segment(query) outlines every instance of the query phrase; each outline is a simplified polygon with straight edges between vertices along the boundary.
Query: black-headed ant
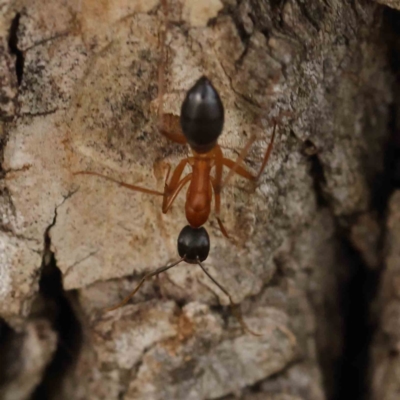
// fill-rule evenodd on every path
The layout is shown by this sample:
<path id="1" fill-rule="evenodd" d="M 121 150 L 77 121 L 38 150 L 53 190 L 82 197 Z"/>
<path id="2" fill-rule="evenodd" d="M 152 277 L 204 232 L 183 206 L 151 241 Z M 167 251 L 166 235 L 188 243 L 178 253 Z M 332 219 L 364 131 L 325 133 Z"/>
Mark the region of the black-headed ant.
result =
<path id="1" fill-rule="evenodd" d="M 256 182 L 265 168 L 272 150 L 275 136 L 276 122 L 274 126 L 272 136 L 258 173 L 254 175 L 246 169 L 242 164 L 256 138 L 253 134 L 241 151 L 236 161 L 224 157 L 221 148 L 217 142 L 222 132 L 224 123 L 224 108 L 218 92 L 207 77 L 201 77 L 187 93 L 181 109 L 180 118 L 170 114 L 163 114 L 163 97 L 164 77 L 161 67 L 159 75 L 159 101 L 158 112 L 160 133 L 172 141 L 183 145 L 188 144 L 192 151 L 192 155 L 180 161 L 173 172 L 170 179 L 171 166 L 169 164 L 163 192 L 123 182 L 96 172 L 88 171 L 75 172 L 74 175 L 94 175 L 111 181 L 131 190 L 163 197 L 162 210 L 166 214 L 181 190 L 188 184 L 185 207 L 186 218 L 189 224 L 179 234 L 177 247 L 180 259 L 145 275 L 134 290 L 119 303 L 105 311 L 114 310 L 126 304 L 137 292 L 144 282 L 150 278 L 168 270 L 184 261 L 190 264 L 197 264 L 222 292 L 228 296 L 233 313 L 244 330 L 254 335 L 260 335 L 250 330 L 244 322 L 238 305 L 234 303 L 230 294 L 222 285 L 217 282 L 201 263 L 208 258 L 210 246 L 209 235 L 203 226 L 209 218 L 214 192 L 215 211 L 218 224 L 224 236 L 229 237 L 227 232 L 219 216 L 221 203 L 221 192 L 223 188 L 235 173 L 244 178 Z M 164 47 L 165 33 L 164 31 L 161 48 L 161 59 L 164 59 Z M 182 178 L 183 173 L 188 164 L 193 171 Z M 230 170 L 223 180 L 223 169 L 225 165 Z M 164 11 L 167 15 L 167 4 L 163 0 Z M 211 175 L 213 167 L 215 172 Z"/>
<path id="2" fill-rule="evenodd" d="M 272 136 L 258 174 L 254 175 L 245 169 L 241 164 L 255 139 L 255 135 L 251 137 L 235 162 L 223 156 L 221 148 L 217 143 L 218 138 L 222 132 L 224 121 L 224 110 L 222 102 L 218 93 L 209 80 L 203 75 L 188 92 L 182 106 L 180 120 L 182 132 L 170 131 L 161 126 L 159 131 L 168 138 L 180 144 L 188 143 L 192 150 L 193 155 L 180 161 L 169 181 L 170 165 L 166 179 L 164 193 L 119 181 L 95 172 L 87 171 L 79 171 L 74 175 L 94 175 L 109 180 L 129 189 L 150 194 L 163 196 L 162 210 L 164 214 L 169 210 L 178 194 L 186 184 L 190 182 L 187 194 L 185 209 L 186 215 L 189 225 L 183 228 L 178 237 L 178 253 L 181 258 L 169 265 L 161 267 L 145 275 L 134 290 L 118 304 L 105 310 L 114 310 L 126 304 L 135 294 L 146 280 L 161 273 L 166 271 L 184 261 L 190 264 L 197 264 L 222 292 L 228 296 L 232 309 L 242 328 L 253 335 L 259 335 L 248 328 L 243 319 L 238 305 L 234 303 L 228 291 L 212 277 L 202 264 L 209 254 L 210 244 L 209 236 L 206 230 L 202 225 L 207 221 L 211 210 L 212 195 L 214 191 L 215 208 L 218 223 L 223 234 L 229 237 L 219 217 L 220 207 L 220 194 L 223 187 L 234 173 L 253 181 L 257 181 L 263 170 L 271 153 L 275 135 L 275 124 Z M 183 171 L 188 163 L 192 168 L 192 172 L 182 178 Z M 223 166 L 229 167 L 230 171 L 222 182 Z M 211 169 L 215 167 L 215 175 L 211 175 Z"/>

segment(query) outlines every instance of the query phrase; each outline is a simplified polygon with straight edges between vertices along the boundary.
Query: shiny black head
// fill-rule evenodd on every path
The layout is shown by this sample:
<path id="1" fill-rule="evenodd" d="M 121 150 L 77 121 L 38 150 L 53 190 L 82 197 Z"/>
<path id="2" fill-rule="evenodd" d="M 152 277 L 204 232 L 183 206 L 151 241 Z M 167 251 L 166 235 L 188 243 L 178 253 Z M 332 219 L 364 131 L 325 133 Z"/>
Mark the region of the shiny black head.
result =
<path id="1" fill-rule="evenodd" d="M 210 247 L 210 243 L 209 236 L 205 228 L 202 227 L 198 228 L 193 228 L 187 224 L 182 230 L 179 235 L 178 240 L 178 252 L 180 257 L 184 258 L 186 262 L 191 263 L 196 263 L 198 258 L 200 261 L 204 261 L 208 256 Z"/>
<path id="2" fill-rule="evenodd" d="M 203 75 L 188 92 L 182 106 L 180 119 L 182 130 L 190 146 L 198 153 L 205 153 L 211 150 L 215 145 L 222 131 L 224 122 L 224 108 L 218 93 L 209 80 Z"/>

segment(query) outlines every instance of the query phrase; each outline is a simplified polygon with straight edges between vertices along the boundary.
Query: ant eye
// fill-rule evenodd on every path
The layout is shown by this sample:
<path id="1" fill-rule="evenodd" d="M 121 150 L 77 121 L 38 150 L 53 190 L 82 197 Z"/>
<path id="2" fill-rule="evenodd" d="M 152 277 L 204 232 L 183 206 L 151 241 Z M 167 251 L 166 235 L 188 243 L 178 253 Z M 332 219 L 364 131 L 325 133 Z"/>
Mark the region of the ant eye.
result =
<path id="1" fill-rule="evenodd" d="M 215 145 L 218 138 L 222 131 L 224 122 L 224 110 L 223 105 L 218 93 L 208 78 L 203 75 L 188 92 L 182 106 L 180 119 L 182 130 L 190 146 L 199 153 L 204 153 L 210 151 Z"/>
<path id="2" fill-rule="evenodd" d="M 182 230 L 179 235 L 178 240 L 178 252 L 180 257 L 184 258 L 186 262 L 191 263 L 196 263 L 198 259 L 200 261 L 204 261 L 208 257 L 210 246 L 210 241 L 208 233 L 204 227 L 197 228 L 193 228 L 187 224 Z"/>

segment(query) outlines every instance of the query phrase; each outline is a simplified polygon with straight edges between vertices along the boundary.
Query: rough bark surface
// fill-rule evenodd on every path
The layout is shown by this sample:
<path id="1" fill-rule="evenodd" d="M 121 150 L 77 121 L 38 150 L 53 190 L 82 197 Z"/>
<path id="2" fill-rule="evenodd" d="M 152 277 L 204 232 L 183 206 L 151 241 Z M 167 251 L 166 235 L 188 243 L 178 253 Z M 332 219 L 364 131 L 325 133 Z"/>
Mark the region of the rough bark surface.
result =
<path id="1" fill-rule="evenodd" d="M 399 190 L 400 186 L 399 166 L 400 154 L 400 96 L 400 81 L 398 56 L 400 48 L 400 13 L 396 11 L 387 12 L 386 24 L 390 29 L 391 33 L 388 37 L 391 47 L 390 53 L 395 74 L 395 79 L 393 87 L 394 99 L 393 110 L 391 150 L 387 152 L 389 161 L 387 170 L 392 186 L 392 193 L 389 193 L 385 224 L 383 226 L 382 249 L 381 253 L 382 265 L 377 295 L 372 307 L 374 319 L 377 327 L 371 347 L 371 400 L 389 400 L 398 398 L 400 390 L 399 328 L 400 297 L 399 278 L 400 266 L 399 262 L 400 248 L 400 194 Z"/>
<path id="2" fill-rule="evenodd" d="M 373 370 L 373 389 L 374 399 L 390 400 L 398 398 L 398 394 L 400 390 L 400 362 L 398 354 L 399 340 L 399 325 L 400 307 L 399 298 L 400 294 L 399 279 L 399 272 L 400 266 L 399 262 L 400 224 L 400 192 L 396 191 L 393 195 L 390 201 L 387 225 L 386 247 L 385 251 L 386 261 L 386 267 L 381 284 L 379 296 L 379 308 L 381 311 L 379 329 L 376 334 L 374 343 L 373 354 L 374 367 Z"/>
<path id="3" fill-rule="evenodd" d="M 8 348 L 14 362 L 0 362 L 2 398 L 129 399 L 224 399 L 317 400 L 334 398 L 339 358 L 344 352 L 340 289 L 351 273 L 351 262 L 342 241 L 359 252 L 366 267 L 378 268 L 381 226 L 373 205 L 374 183 L 383 170 L 384 145 L 388 137 L 389 107 L 392 101 L 392 74 L 387 58 L 387 43 L 381 34 L 382 6 L 356 1 L 176 0 L 168 1 L 168 26 L 165 47 L 168 57 L 160 58 L 160 34 L 165 27 L 165 16 L 159 0 L 105 1 L 22 1 L 0 0 L 0 136 L 2 145 L 0 251 L 0 312 L 7 335 L 0 334 L 0 344 Z M 252 132 L 259 137 L 245 163 L 250 170 L 257 171 L 270 138 L 273 117 L 279 119 L 277 140 L 270 160 L 256 187 L 237 177 L 223 192 L 222 220 L 235 241 L 224 239 L 213 216 L 206 226 L 211 236 L 211 251 L 205 265 L 241 305 L 245 322 L 254 330 L 264 333 L 260 338 L 245 334 L 229 311 L 227 297 L 194 265 L 181 265 L 150 282 L 124 308 L 104 314 L 102 310 L 130 292 L 144 274 L 177 258 L 176 239 L 185 222 L 183 193 L 178 197 L 170 213 L 161 214 L 161 198 L 131 191 L 97 177 L 73 175 L 76 170 L 88 170 L 162 191 L 167 163 L 175 166 L 190 150 L 167 140 L 157 130 L 158 70 L 163 64 L 166 78 L 163 112 L 178 115 L 186 91 L 202 73 L 210 77 L 219 91 L 226 109 L 226 123 L 220 142 L 227 157 L 234 159 Z M 47 340 L 34 340 L 36 323 L 45 320 Z M 17 359 L 35 366 L 11 373 Z M 27 334 L 24 346 L 7 346 L 8 341 Z"/>
<path id="4" fill-rule="evenodd" d="M 377 3 L 383 4 L 387 6 L 395 9 L 400 10 L 400 1 L 398 0 L 376 0 L 379 2 Z"/>

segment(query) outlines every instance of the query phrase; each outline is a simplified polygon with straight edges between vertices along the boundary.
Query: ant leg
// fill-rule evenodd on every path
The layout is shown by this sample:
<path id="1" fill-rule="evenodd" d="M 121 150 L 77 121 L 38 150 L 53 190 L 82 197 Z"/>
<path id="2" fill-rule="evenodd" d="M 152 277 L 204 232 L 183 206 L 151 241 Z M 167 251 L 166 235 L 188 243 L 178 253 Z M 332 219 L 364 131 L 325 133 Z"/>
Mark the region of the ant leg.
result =
<path id="1" fill-rule="evenodd" d="M 215 195 L 216 201 L 216 210 L 217 216 L 216 218 L 220 229 L 222 233 L 226 238 L 231 240 L 231 238 L 228 233 L 219 216 L 219 204 L 218 207 L 218 212 L 217 209 L 217 199 L 218 197 L 218 202 L 220 202 L 219 199 L 220 199 L 220 195 L 218 194 L 219 195 Z"/>
<path id="2" fill-rule="evenodd" d="M 237 162 L 227 158 L 223 158 L 223 165 L 229 168 L 230 170 L 221 186 L 221 188 L 226 185 L 227 182 L 233 175 L 235 173 L 246 179 L 253 181 L 255 181 L 256 177 L 250 172 L 243 167 L 237 164 Z"/>
<path id="3" fill-rule="evenodd" d="M 261 175 L 267 163 L 272 150 L 275 137 L 276 129 L 276 122 L 275 122 L 271 139 L 266 152 L 264 156 L 263 161 L 258 173 L 255 176 L 240 165 L 241 163 L 248 153 L 252 144 L 256 139 L 255 134 L 251 137 L 246 145 L 242 150 L 235 162 L 227 158 L 223 158 L 223 164 L 229 168 L 230 170 L 226 177 L 221 186 L 225 186 L 229 180 L 233 175 L 235 173 L 249 180 L 253 181 L 257 181 Z"/>
<path id="4" fill-rule="evenodd" d="M 165 214 L 171 207 L 177 196 L 184 186 L 190 181 L 192 177 L 192 173 L 191 173 L 187 175 L 183 178 L 183 179 L 179 181 L 177 185 L 173 189 L 171 194 L 167 196 L 166 194 L 164 197 L 163 206 L 162 210 Z"/>
<path id="5" fill-rule="evenodd" d="M 263 335 L 255 332 L 250 329 L 244 321 L 243 318 L 240 308 L 240 305 L 233 302 L 232 298 L 228 291 L 213 278 L 211 274 L 207 271 L 197 257 L 197 263 L 212 282 L 228 297 L 230 302 L 230 306 L 232 310 L 234 315 L 238 321 L 243 330 L 253 335 L 254 336 L 263 336 Z"/>
<path id="6" fill-rule="evenodd" d="M 221 185 L 221 188 L 226 185 L 233 175 L 235 173 L 236 173 L 250 180 L 254 179 L 252 174 L 246 170 L 240 165 L 241 163 L 247 155 L 252 145 L 256 139 L 256 135 L 252 135 L 248 141 L 245 146 L 241 151 L 235 162 L 229 159 L 225 158 L 222 159 L 222 163 L 230 169 L 230 170 Z"/>
<path id="7" fill-rule="evenodd" d="M 215 180 L 214 178 L 215 185 L 214 189 L 216 193 L 220 193 L 222 189 L 222 183 L 221 185 L 222 180 L 223 170 L 223 159 L 224 159 L 222 151 L 220 146 L 217 144 L 215 147 Z"/>
<path id="8" fill-rule="evenodd" d="M 148 194 L 164 196 L 164 202 L 166 203 L 170 196 L 170 187 L 172 184 L 176 186 L 179 184 L 179 179 L 185 166 L 189 159 L 186 159 L 181 161 L 176 168 L 172 177 L 170 185 L 165 184 L 164 192 L 160 192 L 155 190 L 148 189 L 143 187 L 131 184 L 126 183 L 96 172 L 88 171 L 82 171 L 74 172 L 73 175 L 88 175 L 97 176 L 101 178 L 115 183 L 130 190 L 137 191 Z M 166 177 L 166 183 L 169 177 L 171 167 L 168 164 L 168 169 Z M 177 194 L 176 192 L 172 201 L 173 201 Z M 177 181 L 177 183 L 174 182 Z"/>
<path id="9" fill-rule="evenodd" d="M 181 257 L 181 259 L 177 261 L 170 265 L 161 267 L 152 272 L 149 273 L 144 276 L 134 290 L 119 303 L 111 307 L 104 309 L 104 312 L 112 311 L 117 309 L 125 305 L 137 292 L 144 282 L 150 278 L 168 270 L 173 267 L 177 265 L 185 259 Z"/>
<path id="10" fill-rule="evenodd" d="M 179 118 L 178 116 L 171 114 L 164 114 L 160 117 L 161 121 L 158 127 L 159 132 L 168 139 L 179 144 L 186 144 L 187 142 L 186 138 L 183 134 L 181 130 Z"/>
<path id="11" fill-rule="evenodd" d="M 211 178 L 213 188 L 214 192 L 215 204 L 215 208 L 216 218 L 220 229 L 222 233 L 227 239 L 231 239 L 219 216 L 220 212 L 220 207 L 221 201 L 220 192 L 218 189 L 217 179 Z"/>
<path id="12" fill-rule="evenodd" d="M 266 153 L 265 153 L 263 161 L 258 173 L 257 174 L 255 177 L 256 182 L 257 181 L 261 175 L 269 159 L 270 155 L 272 151 L 274 141 L 275 137 L 276 129 L 276 123 L 275 121 L 274 126 L 272 136 L 269 144 L 268 145 Z"/>
<path id="13" fill-rule="evenodd" d="M 216 144 L 215 149 L 215 178 L 211 178 L 211 180 L 214 192 L 215 204 L 215 208 L 216 218 L 220 229 L 222 233 L 226 238 L 230 239 L 230 237 L 220 218 L 220 212 L 221 198 L 220 194 L 222 189 L 221 180 L 222 180 L 223 164 L 223 155 L 220 146 Z"/>
<path id="14" fill-rule="evenodd" d="M 113 182 L 130 190 L 142 192 L 147 194 L 158 195 L 163 196 L 163 205 L 162 207 L 163 213 L 166 213 L 172 205 L 173 202 L 183 187 L 191 178 L 192 174 L 189 174 L 181 180 L 180 179 L 184 168 L 189 160 L 190 159 L 183 159 L 178 165 L 175 169 L 173 175 L 169 184 L 165 183 L 164 192 L 161 192 L 126 183 L 104 175 L 102 174 L 90 171 L 82 171 L 74 172 L 73 175 L 90 175 L 97 176 L 109 181 Z M 167 182 L 170 172 L 170 166 L 168 166 L 166 181 Z"/>
<path id="15" fill-rule="evenodd" d="M 169 183 L 167 183 L 168 175 L 169 177 L 169 172 L 168 172 L 166 181 L 165 185 L 163 202 L 162 209 L 163 213 L 165 213 L 169 210 L 177 196 L 186 183 L 190 181 L 192 175 L 191 173 L 186 176 L 182 179 L 181 178 L 183 171 L 190 159 L 186 157 L 186 159 L 180 161 L 180 162 L 175 169 Z"/>
<path id="16" fill-rule="evenodd" d="M 104 179 L 115 183 L 121 186 L 131 190 L 154 195 L 159 195 L 164 196 L 164 194 L 165 193 L 154 190 L 149 189 L 135 185 L 129 184 L 126 183 L 96 172 L 88 171 L 77 171 L 79 172 L 74 172 L 73 175 L 91 175 L 100 177 Z"/>
<path id="17" fill-rule="evenodd" d="M 165 70 L 164 60 L 167 59 L 166 65 L 168 62 L 168 54 L 165 47 L 166 37 L 168 26 L 168 8 L 166 0 L 162 0 L 161 2 L 164 14 L 165 21 L 160 40 L 160 56 L 161 62 L 158 71 L 158 128 L 160 133 L 168 139 L 179 144 L 186 144 L 187 141 L 181 130 L 180 125 L 179 117 L 172 114 L 163 114 L 163 98 L 165 90 Z"/>

